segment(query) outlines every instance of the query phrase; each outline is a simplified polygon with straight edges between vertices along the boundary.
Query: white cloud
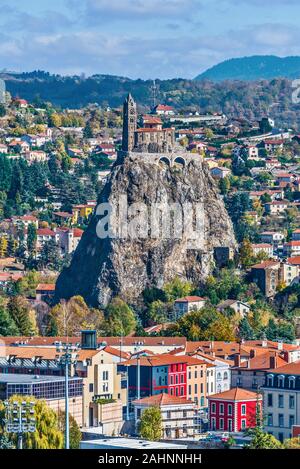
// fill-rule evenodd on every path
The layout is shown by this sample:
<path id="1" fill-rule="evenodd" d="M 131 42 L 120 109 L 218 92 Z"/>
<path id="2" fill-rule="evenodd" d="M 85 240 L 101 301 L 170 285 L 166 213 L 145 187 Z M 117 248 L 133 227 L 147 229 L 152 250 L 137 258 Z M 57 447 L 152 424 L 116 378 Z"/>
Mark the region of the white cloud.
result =
<path id="1" fill-rule="evenodd" d="M 155 18 L 158 22 L 162 18 L 174 18 L 183 19 L 189 17 L 193 17 L 202 8 L 203 0 L 86 0 L 83 4 L 83 9 L 86 19 L 92 22 L 100 22 L 108 19 L 111 21 L 116 20 L 145 20 Z"/>

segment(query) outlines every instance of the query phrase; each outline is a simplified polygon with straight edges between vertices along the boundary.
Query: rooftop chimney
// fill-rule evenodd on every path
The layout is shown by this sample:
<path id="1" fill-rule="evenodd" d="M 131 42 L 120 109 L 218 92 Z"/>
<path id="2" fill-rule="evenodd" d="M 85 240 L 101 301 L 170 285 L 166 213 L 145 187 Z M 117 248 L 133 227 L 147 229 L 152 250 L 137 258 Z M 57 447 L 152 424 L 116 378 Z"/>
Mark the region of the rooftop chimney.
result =
<path id="1" fill-rule="evenodd" d="M 278 366 L 278 358 L 276 354 L 272 356 L 270 356 L 270 369 L 276 369 Z"/>
<path id="2" fill-rule="evenodd" d="M 241 358 L 239 354 L 235 354 L 234 357 L 234 366 L 236 367 L 240 367 L 241 363 Z"/>
<path id="3" fill-rule="evenodd" d="M 278 350 L 282 351 L 283 349 L 283 341 L 279 341 L 278 344 Z"/>

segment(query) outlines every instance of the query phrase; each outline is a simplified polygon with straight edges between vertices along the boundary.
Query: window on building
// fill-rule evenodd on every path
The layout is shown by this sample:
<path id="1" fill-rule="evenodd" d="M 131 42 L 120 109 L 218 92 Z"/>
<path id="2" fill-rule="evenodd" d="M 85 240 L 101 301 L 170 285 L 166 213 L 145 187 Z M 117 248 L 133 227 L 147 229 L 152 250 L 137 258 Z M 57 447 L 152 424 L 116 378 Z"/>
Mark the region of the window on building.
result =
<path id="1" fill-rule="evenodd" d="M 284 386 L 285 377 L 281 375 L 281 376 L 278 377 L 278 387 L 283 388 Z"/>
<path id="2" fill-rule="evenodd" d="M 232 420 L 230 418 L 228 421 L 228 431 L 231 432 L 232 432 L 232 428 L 233 428 L 232 424 Z"/>
<path id="3" fill-rule="evenodd" d="M 280 427 L 284 427 L 284 415 L 282 414 L 278 414 L 278 426 Z"/>
<path id="4" fill-rule="evenodd" d="M 225 419 L 221 418 L 219 420 L 219 426 L 220 430 L 223 430 L 224 428 L 224 420 Z"/>
<path id="5" fill-rule="evenodd" d="M 212 418 L 211 421 L 211 430 L 215 431 L 216 429 L 216 418 Z"/>
<path id="6" fill-rule="evenodd" d="M 231 417 L 232 413 L 232 404 L 229 404 L 228 407 L 228 415 L 230 415 Z"/>
<path id="7" fill-rule="evenodd" d="M 273 387 L 274 377 L 273 375 L 268 375 L 267 380 L 267 384 L 269 387 Z"/>
<path id="8" fill-rule="evenodd" d="M 269 426 L 273 426 L 273 415 L 271 412 L 269 415 L 268 413 L 267 420 L 267 425 Z"/>
<path id="9" fill-rule="evenodd" d="M 228 373 L 226 372 L 224 372 L 224 380 L 228 380 Z"/>
<path id="10" fill-rule="evenodd" d="M 243 430 L 246 429 L 246 419 L 242 419 L 241 422 L 241 427 Z"/>
<path id="11" fill-rule="evenodd" d="M 167 411 L 167 419 L 171 419 L 171 411 L 169 411 L 171 410 Z"/>
<path id="12" fill-rule="evenodd" d="M 241 407 L 241 415 L 246 415 L 246 405 L 243 404 Z"/>
<path id="13" fill-rule="evenodd" d="M 290 429 L 294 426 L 292 425 L 295 425 L 295 416 L 293 415 L 289 415 L 289 427 Z"/>
<path id="14" fill-rule="evenodd" d="M 183 396 L 184 394 L 184 387 L 181 387 L 180 390 L 180 395 Z"/>
<path id="15" fill-rule="evenodd" d="M 192 392 L 192 387 L 190 384 L 188 387 L 188 393 L 190 397 Z"/>
<path id="16" fill-rule="evenodd" d="M 224 414 L 224 404 L 221 403 L 219 407 L 220 414 Z"/>
<path id="17" fill-rule="evenodd" d="M 198 386 L 196 382 L 194 386 L 195 392 L 194 390 L 195 394 L 197 394 L 198 390 Z"/>
<path id="18" fill-rule="evenodd" d="M 180 377 L 180 382 L 183 383 L 184 383 L 184 377 L 183 373 Z"/>
<path id="19" fill-rule="evenodd" d="M 293 376 L 291 377 L 289 377 L 289 389 L 295 389 L 295 377 Z"/>
<path id="20" fill-rule="evenodd" d="M 189 371 L 188 375 L 189 381 L 191 378 L 191 371 Z"/>
<path id="21" fill-rule="evenodd" d="M 93 392 L 93 387 L 94 389 L 93 383 L 90 383 L 89 386 L 89 392 Z"/>
<path id="22" fill-rule="evenodd" d="M 278 397 L 278 406 L 279 408 L 283 408 L 284 406 L 284 396 L 281 394 L 279 394 Z"/>
<path id="23" fill-rule="evenodd" d="M 290 409 L 294 409 L 295 407 L 295 397 L 294 395 L 290 395 L 289 398 L 289 407 Z"/>
<path id="24" fill-rule="evenodd" d="M 212 413 L 216 413 L 216 405 L 217 404 L 213 403 L 211 405 L 211 411 Z"/>
<path id="25" fill-rule="evenodd" d="M 270 392 L 267 396 L 267 403 L 268 407 L 273 407 L 273 394 L 270 394 Z"/>

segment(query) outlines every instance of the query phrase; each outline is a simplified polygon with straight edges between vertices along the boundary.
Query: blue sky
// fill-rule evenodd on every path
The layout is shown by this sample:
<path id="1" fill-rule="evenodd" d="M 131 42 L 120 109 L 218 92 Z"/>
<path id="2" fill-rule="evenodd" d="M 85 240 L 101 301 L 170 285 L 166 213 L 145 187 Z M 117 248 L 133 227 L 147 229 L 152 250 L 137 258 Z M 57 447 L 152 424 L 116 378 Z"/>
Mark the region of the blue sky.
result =
<path id="1" fill-rule="evenodd" d="M 300 0 L 9 0 L 0 0 L 0 69 L 27 71 L 38 69 L 64 74 L 84 73 L 88 75 L 97 73 L 127 76 L 131 78 L 167 78 L 182 77 L 191 78 L 207 68 L 227 58 L 257 54 L 300 55 Z"/>

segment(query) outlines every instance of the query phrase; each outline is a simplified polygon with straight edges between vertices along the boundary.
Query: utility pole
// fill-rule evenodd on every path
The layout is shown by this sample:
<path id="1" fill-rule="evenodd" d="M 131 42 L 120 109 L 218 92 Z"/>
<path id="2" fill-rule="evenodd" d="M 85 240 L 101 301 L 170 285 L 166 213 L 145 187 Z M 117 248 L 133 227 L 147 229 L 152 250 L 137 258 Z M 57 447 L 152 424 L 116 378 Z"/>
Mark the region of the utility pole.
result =
<path id="1" fill-rule="evenodd" d="M 17 449 L 23 449 L 23 435 L 26 433 L 32 433 L 36 431 L 36 421 L 34 415 L 35 411 L 34 410 L 35 402 L 27 402 L 25 401 L 21 402 L 13 401 L 15 402 L 4 401 L 5 411 L 5 417 L 4 421 L 5 425 L 5 431 L 8 433 L 13 433 L 17 434 Z"/>
<path id="2" fill-rule="evenodd" d="M 137 399 L 140 399 L 140 346 L 144 344 L 141 342 L 137 342 L 133 345 L 137 346 L 135 348 L 135 350 L 137 354 Z"/>
<path id="3" fill-rule="evenodd" d="M 73 366 L 77 363 L 78 355 L 77 353 L 79 348 L 77 344 L 74 345 L 69 343 L 64 343 L 66 344 L 61 344 L 57 346 L 56 350 L 58 354 L 56 358 L 57 363 L 62 366 L 65 370 L 65 449 L 70 449 L 69 434 L 69 365 Z"/>

